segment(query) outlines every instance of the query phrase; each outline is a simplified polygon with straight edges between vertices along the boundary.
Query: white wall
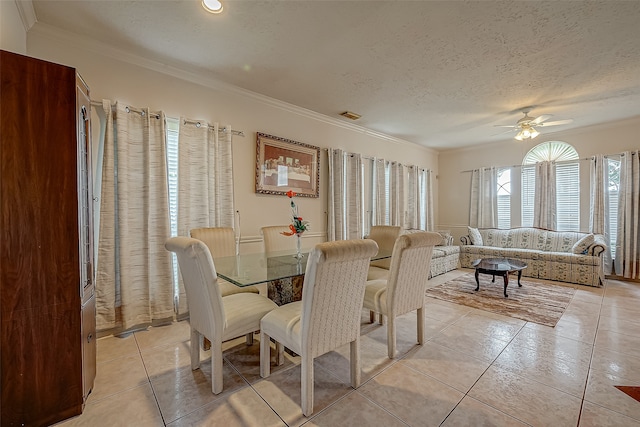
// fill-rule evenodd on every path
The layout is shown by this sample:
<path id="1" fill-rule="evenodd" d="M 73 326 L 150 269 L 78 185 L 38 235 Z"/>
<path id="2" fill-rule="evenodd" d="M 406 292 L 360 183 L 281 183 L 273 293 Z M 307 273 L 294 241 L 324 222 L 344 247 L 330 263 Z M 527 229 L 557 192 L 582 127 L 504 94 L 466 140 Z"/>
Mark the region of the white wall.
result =
<path id="1" fill-rule="evenodd" d="M 459 237 L 466 234 L 466 228 L 469 223 L 470 173 L 464 171 L 482 167 L 519 165 L 529 150 L 538 144 L 547 141 L 563 141 L 572 145 L 577 151 L 581 159 L 590 157 L 596 154 L 613 154 L 640 148 L 640 139 L 637 130 L 640 126 L 640 116 L 613 123 L 587 127 L 580 130 L 549 133 L 543 131 L 542 135 L 531 141 L 517 141 L 513 139 L 498 143 L 471 148 L 440 152 L 439 159 L 440 178 L 439 183 L 439 216 L 442 220 L 440 228 L 451 229 L 458 243 Z M 581 231 L 588 231 L 589 223 L 589 201 L 590 189 L 588 161 L 581 161 L 580 166 L 581 174 L 581 210 L 580 227 Z M 512 226 L 519 225 L 519 207 L 515 208 L 518 215 L 512 216 Z M 519 179 L 520 168 L 514 168 L 512 172 L 512 179 Z"/>
<path id="2" fill-rule="evenodd" d="M 243 242 L 241 246 L 243 253 L 262 249 L 258 230 L 263 225 L 286 224 L 290 223 L 290 209 L 287 199 L 282 196 L 259 195 L 254 192 L 256 132 L 261 132 L 325 148 L 332 147 L 416 165 L 431 169 L 437 174 L 438 166 L 438 153 L 408 142 L 388 140 L 367 133 L 350 125 L 346 126 L 335 120 L 257 96 L 239 92 L 200 76 L 149 63 L 142 58 L 131 58 L 120 52 L 113 52 L 107 47 L 90 44 L 85 40 L 36 24 L 27 36 L 28 55 L 75 67 L 89 85 L 92 99 L 97 100 L 104 98 L 154 110 L 162 110 L 170 117 L 181 116 L 232 125 L 233 129 L 245 131 L 245 137 L 234 137 L 234 172 L 236 209 L 240 211 Z M 321 153 L 320 198 L 298 198 L 297 202 L 301 215 L 310 221 L 311 229 L 303 241 L 304 248 L 326 239 L 327 159 L 324 149 Z M 93 140 L 97 139 L 100 129 L 93 120 Z"/>
<path id="3" fill-rule="evenodd" d="M 0 3 L 0 49 L 26 55 L 27 49 L 27 38 L 25 28 L 16 5 L 15 1 L 1 0 Z"/>

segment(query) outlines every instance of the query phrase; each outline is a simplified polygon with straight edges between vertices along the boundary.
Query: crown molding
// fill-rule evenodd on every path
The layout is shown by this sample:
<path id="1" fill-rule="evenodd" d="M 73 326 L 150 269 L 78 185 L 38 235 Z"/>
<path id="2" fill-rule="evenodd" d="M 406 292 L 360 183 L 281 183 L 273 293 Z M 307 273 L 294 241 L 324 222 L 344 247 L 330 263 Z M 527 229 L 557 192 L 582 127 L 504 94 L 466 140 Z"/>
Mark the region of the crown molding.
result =
<path id="1" fill-rule="evenodd" d="M 76 34 L 45 23 L 39 22 L 31 29 L 31 33 L 39 35 L 47 39 L 57 40 L 67 46 L 75 45 L 90 52 L 157 72 L 223 92 L 249 98 L 257 102 L 295 114 L 334 126 L 360 133 L 389 142 L 399 144 L 409 144 L 413 147 L 417 146 L 432 154 L 437 154 L 436 150 L 410 141 L 401 139 L 354 124 L 345 122 L 341 120 L 251 91 L 224 82 L 206 75 L 203 71 L 192 70 L 160 62 L 133 54 L 125 50 L 119 49 L 102 42 L 84 37 L 80 37 Z M 31 0 L 24 1 L 30 4 Z"/>
<path id="2" fill-rule="evenodd" d="M 18 11 L 26 33 L 33 27 L 37 20 L 35 12 L 33 5 L 32 0 L 15 0 L 16 7 Z"/>

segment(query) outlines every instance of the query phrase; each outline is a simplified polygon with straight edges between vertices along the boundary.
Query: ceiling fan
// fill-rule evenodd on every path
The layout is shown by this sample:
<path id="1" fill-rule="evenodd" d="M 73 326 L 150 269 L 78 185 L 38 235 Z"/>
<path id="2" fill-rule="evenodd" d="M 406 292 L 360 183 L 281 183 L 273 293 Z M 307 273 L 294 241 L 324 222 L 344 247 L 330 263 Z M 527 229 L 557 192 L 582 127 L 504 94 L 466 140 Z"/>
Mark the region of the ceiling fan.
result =
<path id="1" fill-rule="evenodd" d="M 523 117 L 519 119 L 515 125 L 495 125 L 499 127 L 511 128 L 518 131 L 514 139 L 521 141 L 527 139 L 532 139 L 536 137 L 541 133 L 535 127 L 545 127 L 561 125 L 572 123 L 574 119 L 570 119 L 547 122 L 552 116 L 547 114 L 536 117 L 535 118 L 528 115 L 531 110 L 531 107 L 522 108 Z"/>

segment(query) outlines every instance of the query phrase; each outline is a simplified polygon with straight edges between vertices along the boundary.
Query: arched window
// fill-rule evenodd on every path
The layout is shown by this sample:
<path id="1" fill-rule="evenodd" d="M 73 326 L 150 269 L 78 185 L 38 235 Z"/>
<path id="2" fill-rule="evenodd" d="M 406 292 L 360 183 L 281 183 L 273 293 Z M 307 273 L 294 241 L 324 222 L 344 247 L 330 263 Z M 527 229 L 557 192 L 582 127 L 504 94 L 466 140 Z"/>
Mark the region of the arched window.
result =
<path id="1" fill-rule="evenodd" d="M 579 155 L 574 147 L 567 143 L 560 141 L 550 141 L 535 145 L 525 156 L 522 163 L 522 226 L 533 226 L 535 179 L 535 163 L 543 161 L 551 161 L 556 162 L 556 198 L 557 210 L 556 215 L 558 231 L 580 231 L 580 206 Z"/>

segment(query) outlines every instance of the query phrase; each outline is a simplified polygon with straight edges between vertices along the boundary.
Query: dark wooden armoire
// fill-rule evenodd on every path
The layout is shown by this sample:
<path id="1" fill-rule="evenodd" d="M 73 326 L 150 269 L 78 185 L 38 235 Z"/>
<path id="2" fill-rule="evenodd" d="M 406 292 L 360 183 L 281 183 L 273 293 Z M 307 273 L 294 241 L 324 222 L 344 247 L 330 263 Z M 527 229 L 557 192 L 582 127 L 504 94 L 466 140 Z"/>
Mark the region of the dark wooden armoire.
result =
<path id="1" fill-rule="evenodd" d="M 0 224 L 0 356 L 1 392 L 0 425 L 5 426 L 44 426 L 80 414 L 93 385 L 96 370 L 95 303 L 93 278 L 92 197 L 90 142 L 90 101 L 88 88 L 76 69 L 0 50 Z"/>

